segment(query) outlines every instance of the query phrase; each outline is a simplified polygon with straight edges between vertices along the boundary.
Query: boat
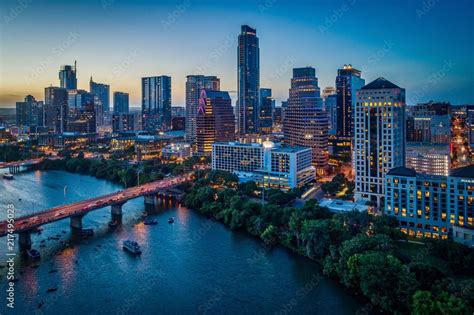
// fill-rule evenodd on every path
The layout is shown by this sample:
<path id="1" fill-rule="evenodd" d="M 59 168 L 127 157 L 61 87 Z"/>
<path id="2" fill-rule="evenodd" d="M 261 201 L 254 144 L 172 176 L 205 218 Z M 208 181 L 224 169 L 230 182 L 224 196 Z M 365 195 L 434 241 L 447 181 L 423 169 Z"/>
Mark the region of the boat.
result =
<path id="1" fill-rule="evenodd" d="M 57 291 L 57 288 L 49 288 L 48 290 L 47 288 L 47 293 L 51 293 Z"/>
<path id="2" fill-rule="evenodd" d="M 140 245 L 135 241 L 127 240 L 123 242 L 123 249 L 129 252 L 134 255 L 139 255 L 142 253 Z"/>
<path id="3" fill-rule="evenodd" d="M 82 236 L 84 237 L 93 236 L 94 234 L 94 230 L 92 229 L 83 229 L 81 233 Z"/>
<path id="4" fill-rule="evenodd" d="M 172 217 L 168 219 L 168 223 L 174 223 L 174 217 Z"/>
<path id="5" fill-rule="evenodd" d="M 3 173 L 3 178 L 6 179 L 10 180 L 14 179 L 14 178 L 13 174 L 9 173 Z"/>
<path id="6" fill-rule="evenodd" d="M 116 220 L 112 220 L 114 221 L 111 221 L 108 223 L 109 227 L 114 228 L 118 226 L 119 224 L 120 223 Z"/>
<path id="7" fill-rule="evenodd" d="M 144 222 L 145 225 L 157 225 L 158 222 L 157 219 L 145 219 Z"/>
<path id="8" fill-rule="evenodd" d="M 26 251 L 29 257 L 33 259 L 37 259 L 40 258 L 40 252 L 38 250 L 34 249 L 30 249 Z"/>

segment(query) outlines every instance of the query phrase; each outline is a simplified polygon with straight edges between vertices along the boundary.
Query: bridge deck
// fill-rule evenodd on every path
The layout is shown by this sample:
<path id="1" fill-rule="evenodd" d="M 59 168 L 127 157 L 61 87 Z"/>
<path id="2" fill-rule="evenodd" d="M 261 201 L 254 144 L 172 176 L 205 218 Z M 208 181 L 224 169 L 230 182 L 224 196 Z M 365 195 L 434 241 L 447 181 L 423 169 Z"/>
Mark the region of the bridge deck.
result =
<path id="1" fill-rule="evenodd" d="M 15 218 L 14 223 L 14 233 L 18 233 L 24 231 L 33 229 L 42 225 L 70 217 L 83 215 L 91 211 L 115 204 L 122 204 L 129 200 L 155 193 L 163 189 L 191 180 L 193 173 L 187 174 L 165 179 L 126 189 L 113 193 L 69 204 L 59 206 L 39 212 L 21 217 Z M 0 236 L 5 236 L 12 227 L 9 227 L 7 220 L 0 223 Z"/>

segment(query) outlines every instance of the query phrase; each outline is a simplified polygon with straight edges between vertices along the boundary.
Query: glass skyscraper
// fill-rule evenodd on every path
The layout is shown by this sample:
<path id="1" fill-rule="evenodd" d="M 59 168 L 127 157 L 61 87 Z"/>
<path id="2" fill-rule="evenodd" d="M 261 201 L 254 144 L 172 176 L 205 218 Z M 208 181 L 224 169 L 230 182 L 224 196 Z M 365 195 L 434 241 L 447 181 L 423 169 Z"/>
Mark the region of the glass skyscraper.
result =
<path id="1" fill-rule="evenodd" d="M 165 131 L 171 128 L 171 77 L 167 76 L 156 76 L 154 77 L 146 77 L 142 78 L 142 104 L 143 126 L 145 130 L 152 131 Z"/>
<path id="2" fill-rule="evenodd" d="M 77 89 L 77 78 L 76 74 L 77 68 L 77 63 L 75 62 L 73 67 L 70 65 L 61 65 L 59 73 L 60 87 L 65 89 L 72 90 Z"/>
<path id="3" fill-rule="evenodd" d="M 272 90 L 268 88 L 261 88 L 260 91 L 260 129 L 262 133 L 268 134 L 272 132 L 275 104 L 275 100 L 272 97 Z"/>
<path id="4" fill-rule="evenodd" d="M 113 98 L 113 112 L 114 114 L 119 113 L 128 113 L 129 111 L 129 94 L 127 93 L 117 91 L 113 93 L 114 100 Z"/>
<path id="5" fill-rule="evenodd" d="M 239 134 L 254 133 L 259 132 L 259 94 L 260 80 L 259 57 L 259 40 L 256 34 L 256 30 L 244 24 L 241 28 L 241 33 L 238 38 L 238 90 L 237 113 L 237 127 Z"/>

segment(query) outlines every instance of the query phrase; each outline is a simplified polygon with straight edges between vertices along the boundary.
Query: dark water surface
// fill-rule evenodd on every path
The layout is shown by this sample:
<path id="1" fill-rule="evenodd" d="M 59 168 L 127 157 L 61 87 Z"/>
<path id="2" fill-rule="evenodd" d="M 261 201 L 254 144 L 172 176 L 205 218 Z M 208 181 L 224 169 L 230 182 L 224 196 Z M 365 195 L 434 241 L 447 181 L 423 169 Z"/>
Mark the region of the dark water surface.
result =
<path id="1" fill-rule="evenodd" d="M 261 242 L 243 233 L 235 233 L 225 227 L 181 206 L 167 203 L 150 210 L 159 222 L 157 226 L 145 226 L 139 217 L 144 208 L 143 197 L 124 204 L 123 226 L 113 232 L 106 224 L 110 219 L 110 207 L 88 213 L 83 220 L 84 228 L 94 228 L 95 235 L 88 240 L 69 247 L 61 243 L 73 243 L 69 225 L 69 219 L 46 225 L 42 234 L 33 236 L 33 247 L 40 250 L 42 257 L 38 267 L 17 254 L 15 267 L 20 279 L 15 285 L 15 310 L 6 308 L 6 268 L 0 269 L 0 314 L 184 314 L 206 313 L 255 314 L 353 314 L 364 307 L 334 281 L 322 277 L 319 265 L 279 248 L 269 251 L 263 248 Z M 118 185 L 86 176 L 57 171 L 37 172 L 18 174 L 12 181 L 0 179 L 0 219 L 6 219 L 6 205 L 13 203 L 17 216 L 63 204 L 112 192 L 121 188 Z M 121 241 L 132 238 L 142 244 L 143 254 L 139 257 L 132 257 L 122 250 Z M 6 238 L 0 238 L 0 265 L 6 265 Z M 60 240 L 40 241 L 60 233 Z M 175 224 L 168 224 L 167 219 L 175 216 Z M 57 292 L 47 293 L 48 288 L 57 288 Z"/>

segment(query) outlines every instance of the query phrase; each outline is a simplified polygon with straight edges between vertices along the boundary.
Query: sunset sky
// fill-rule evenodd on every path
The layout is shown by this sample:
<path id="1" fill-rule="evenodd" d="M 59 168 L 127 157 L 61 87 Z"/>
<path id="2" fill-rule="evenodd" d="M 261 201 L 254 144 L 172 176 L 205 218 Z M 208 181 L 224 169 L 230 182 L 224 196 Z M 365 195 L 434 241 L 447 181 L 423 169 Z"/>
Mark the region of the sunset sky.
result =
<path id="1" fill-rule="evenodd" d="M 432 100 L 449 101 L 455 104 L 474 103 L 474 19 L 474 1 L 466 0 L 453 1 L 443 0 L 422 1 L 412 0 L 336 0 L 290 1 L 276 0 L 232 1 L 203 1 L 191 0 L 154 2 L 150 1 L 102 0 L 88 1 L 47 1 L 19 0 L 0 2 L 0 107 L 12 107 L 29 93 L 42 101 L 46 85 L 59 86 L 58 73 L 60 65 L 78 63 L 78 87 L 87 90 L 90 76 L 97 82 L 110 84 L 111 91 L 122 91 L 130 93 L 131 106 L 140 106 L 140 78 L 144 76 L 167 75 L 172 77 L 173 105 L 184 105 L 185 76 L 191 74 L 217 75 L 221 80 L 221 90 L 237 91 L 237 39 L 242 23 L 256 28 L 260 43 L 261 87 L 271 87 L 278 104 L 287 97 L 292 67 L 311 66 L 316 68 L 320 87 L 334 86 L 337 69 L 348 63 L 361 70 L 366 82 L 382 76 L 406 89 L 408 104 Z"/>

